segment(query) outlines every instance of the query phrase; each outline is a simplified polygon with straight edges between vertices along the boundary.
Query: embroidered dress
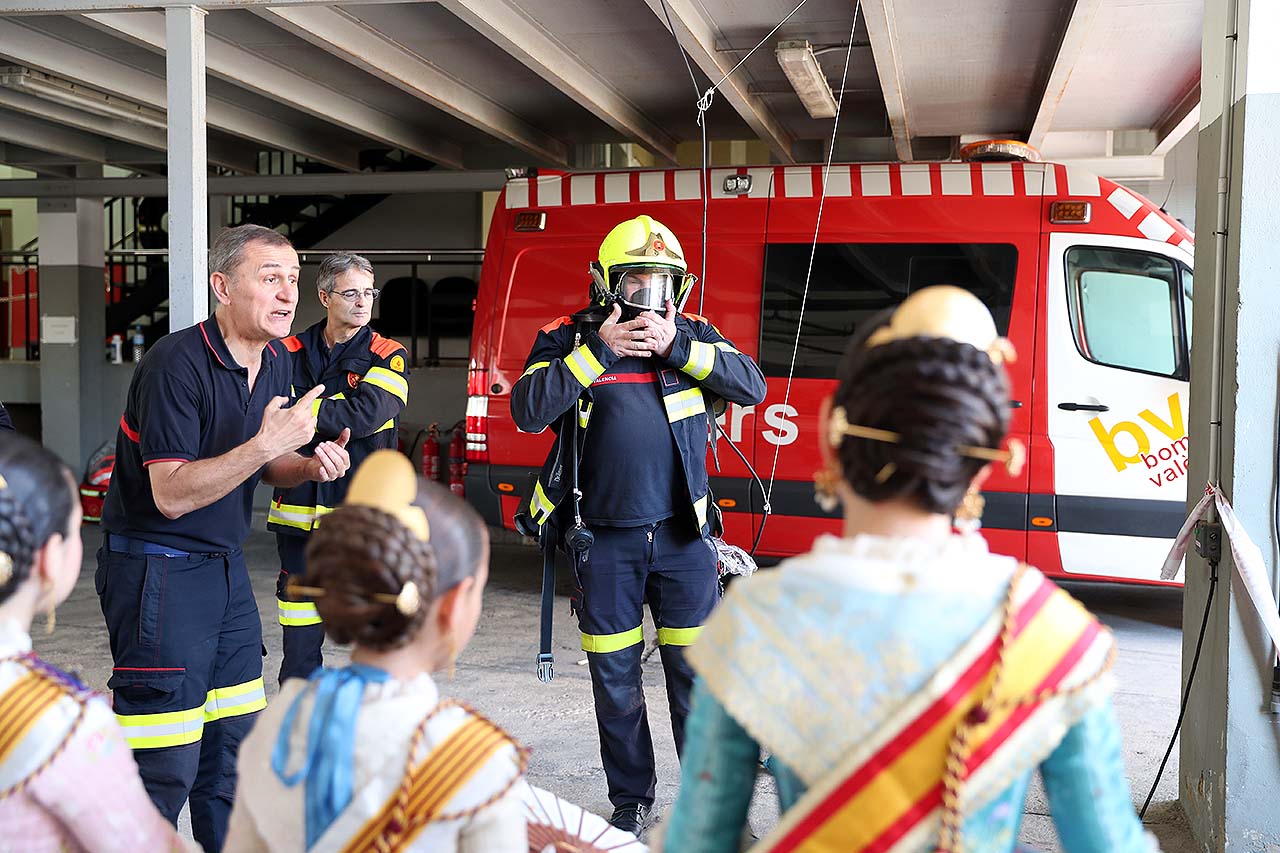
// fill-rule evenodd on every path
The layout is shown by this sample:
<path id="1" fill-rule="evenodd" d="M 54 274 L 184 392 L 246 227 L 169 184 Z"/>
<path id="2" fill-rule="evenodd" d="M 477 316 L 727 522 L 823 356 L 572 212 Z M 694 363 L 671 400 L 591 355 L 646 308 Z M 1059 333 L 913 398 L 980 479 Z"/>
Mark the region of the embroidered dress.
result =
<path id="1" fill-rule="evenodd" d="M 357 693 L 358 709 L 350 709 L 349 744 L 334 744 L 343 698 L 333 699 L 334 711 L 316 708 L 329 702 L 323 694 L 324 674 L 343 671 L 321 670 L 310 681 L 288 680 L 246 740 L 240 752 L 240 780 L 226 848 L 235 851 L 342 851 L 373 848 L 377 835 L 391 836 L 390 850 L 527 853 L 526 809 L 521 797 L 522 758 L 518 746 L 495 727 L 461 706 L 442 701 L 434 681 L 426 674 L 404 683 L 365 667 L 363 690 Z M 417 827 L 413 822 L 430 796 L 409 798 L 406 809 L 395 815 L 394 803 L 402 785 L 418 726 L 430 715 L 415 756 L 430 762 L 445 750 L 457 760 L 442 764 L 453 774 L 470 755 L 482 754 L 486 757 L 465 776 L 445 801 L 427 804 L 432 819 Z M 340 782 L 326 785 L 327 790 L 348 792 L 318 798 L 314 783 L 310 792 L 305 776 L 318 773 Z M 310 729 L 316 721 L 326 741 L 318 747 Z M 285 753 L 283 767 L 276 755 Z"/>
<path id="2" fill-rule="evenodd" d="M 736 852 L 763 750 L 776 777 L 783 819 L 756 849 L 763 851 L 932 851 L 939 845 L 947 790 L 943 783 L 949 761 L 965 766 L 959 800 L 963 849 L 969 853 L 1014 851 L 1029 777 L 1040 769 L 1063 847 L 1068 852 L 1133 853 L 1157 849 L 1133 813 L 1105 668 L 1113 649 L 1110 635 L 1077 603 L 1036 571 L 989 552 L 980 536 L 953 536 L 941 542 L 822 536 L 808 553 L 734 586 L 689 653 L 698 677 L 682 768 L 682 790 L 663 834 L 666 850 L 682 853 Z M 970 734 L 959 753 L 951 752 L 957 725 Z"/>
<path id="3" fill-rule="evenodd" d="M 13 853 L 62 853 L 66 851 L 178 851 L 199 849 L 179 838 L 174 828 L 162 818 L 143 789 L 131 752 L 105 699 L 89 691 L 83 684 L 40 660 L 31 650 L 30 637 L 13 622 L 0 624 L 0 847 Z"/>

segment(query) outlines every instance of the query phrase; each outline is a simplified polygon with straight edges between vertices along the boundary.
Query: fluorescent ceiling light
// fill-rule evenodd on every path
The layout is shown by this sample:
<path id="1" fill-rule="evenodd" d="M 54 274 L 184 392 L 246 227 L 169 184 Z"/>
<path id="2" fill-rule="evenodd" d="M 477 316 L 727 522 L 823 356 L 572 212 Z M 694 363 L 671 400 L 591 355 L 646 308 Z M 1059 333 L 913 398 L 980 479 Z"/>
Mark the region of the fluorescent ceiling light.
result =
<path id="1" fill-rule="evenodd" d="M 86 87 L 75 82 L 20 66 L 2 66 L 0 70 L 0 86 L 97 115 L 129 121 L 163 130 L 167 126 L 164 112 L 134 101 Z"/>
<path id="2" fill-rule="evenodd" d="M 837 104 L 825 75 L 808 40 L 779 41 L 775 53 L 778 62 L 811 117 L 816 118 L 831 118 L 835 116 Z"/>

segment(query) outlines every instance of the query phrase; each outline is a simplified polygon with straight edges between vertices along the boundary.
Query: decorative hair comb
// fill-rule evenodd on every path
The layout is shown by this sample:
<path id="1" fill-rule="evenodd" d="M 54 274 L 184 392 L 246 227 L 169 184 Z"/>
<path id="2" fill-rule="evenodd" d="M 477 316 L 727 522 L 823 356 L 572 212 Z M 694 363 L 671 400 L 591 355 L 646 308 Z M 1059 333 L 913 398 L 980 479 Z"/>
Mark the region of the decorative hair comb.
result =
<path id="1" fill-rule="evenodd" d="M 430 541 L 430 527 L 426 514 L 413 503 L 417 494 L 417 477 L 413 466 L 406 457 L 394 450 L 384 449 L 371 454 L 359 468 L 355 474 L 344 505 L 370 507 L 394 516 L 423 542 Z M 420 592 L 414 581 L 406 581 L 399 593 L 374 593 L 368 596 L 372 600 L 394 604 L 402 615 L 408 616 L 417 612 L 422 604 Z M 291 597 L 299 595 L 317 598 L 325 594 L 325 588 L 294 584 L 292 576 L 286 590 Z"/>
<path id="2" fill-rule="evenodd" d="M 939 285 L 925 288 L 912 294 L 895 309 L 888 324 L 875 331 L 868 339 L 866 345 L 868 349 L 897 340 L 919 337 L 948 339 L 971 345 L 988 355 L 995 364 L 1013 363 L 1016 359 L 1016 351 L 1007 339 L 998 335 L 995 324 L 987 307 L 969 291 L 950 285 Z"/>

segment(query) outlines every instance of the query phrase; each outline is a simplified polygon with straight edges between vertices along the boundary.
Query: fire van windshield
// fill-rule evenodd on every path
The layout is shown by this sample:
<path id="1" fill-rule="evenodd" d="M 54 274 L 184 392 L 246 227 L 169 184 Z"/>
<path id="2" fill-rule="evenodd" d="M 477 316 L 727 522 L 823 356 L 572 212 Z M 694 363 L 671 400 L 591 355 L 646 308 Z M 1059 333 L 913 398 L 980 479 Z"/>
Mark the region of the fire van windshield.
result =
<path id="1" fill-rule="evenodd" d="M 969 289 L 985 303 L 995 319 L 1000 335 L 1008 332 L 1019 253 L 1013 244 L 939 243 L 834 243 L 817 245 L 795 367 L 795 378 L 832 379 L 847 341 L 861 322 L 883 309 L 895 306 L 914 291 L 936 284 L 951 284 Z M 790 367 L 811 249 L 810 243 L 772 243 L 767 246 L 762 306 L 760 364 L 766 375 L 786 376 Z"/>

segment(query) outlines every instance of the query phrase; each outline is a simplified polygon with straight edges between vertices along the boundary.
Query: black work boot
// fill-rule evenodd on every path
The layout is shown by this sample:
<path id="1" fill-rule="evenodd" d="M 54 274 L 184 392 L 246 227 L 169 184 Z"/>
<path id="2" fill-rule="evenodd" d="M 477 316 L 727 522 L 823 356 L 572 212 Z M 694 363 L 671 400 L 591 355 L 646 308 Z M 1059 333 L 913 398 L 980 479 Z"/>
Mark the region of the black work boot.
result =
<path id="1" fill-rule="evenodd" d="M 632 834 L 638 837 L 650 812 L 650 807 L 640 803 L 625 803 L 615 809 L 609 823 L 616 828 Z"/>

